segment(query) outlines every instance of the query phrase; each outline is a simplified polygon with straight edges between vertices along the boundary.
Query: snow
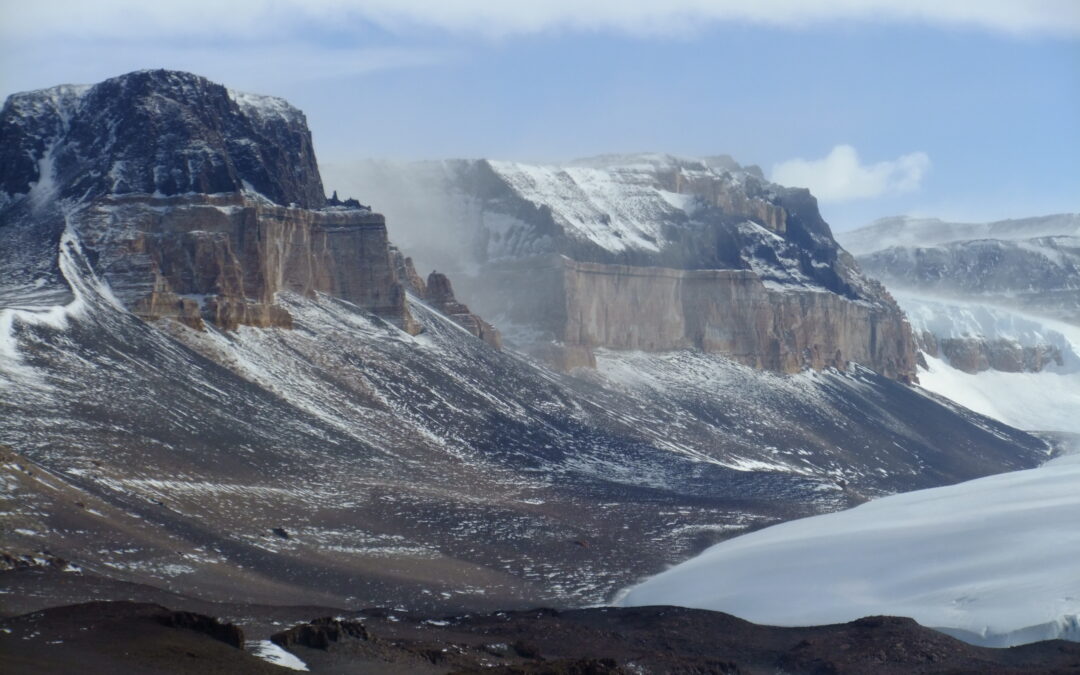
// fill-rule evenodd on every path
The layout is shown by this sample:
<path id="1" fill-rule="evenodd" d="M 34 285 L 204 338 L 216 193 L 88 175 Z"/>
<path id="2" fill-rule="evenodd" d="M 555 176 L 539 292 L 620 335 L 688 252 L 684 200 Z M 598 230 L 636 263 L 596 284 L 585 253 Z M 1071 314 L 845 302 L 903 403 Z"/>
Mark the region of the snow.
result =
<path id="1" fill-rule="evenodd" d="M 1011 309 L 970 301 L 938 298 L 907 292 L 895 292 L 894 296 L 907 315 L 916 334 L 926 330 L 939 338 L 972 338 L 990 341 L 1007 340 L 1025 347 L 1050 346 L 1059 349 L 1063 363 L 1059 365 L 1052 363 L 1039 372 L 1008 372 L 988 370 L 972 374 L 954 368 L 945 359 L 923 354 L 928 368 L 919 370 L 919 381 L 923 388 L 950 399 L 970 409 L 1024 430 L 1080 433 L 1080 338 L 1080 327 Z"/>
<path id="2" fill-rule="evenodd" d="M 788 522 L 723 542 L 697 556 L 626 591 L 618 604 L 629 606 L 668 604 L 724 611 L 758 623 L 794 626 L 844 622 L 875 614 L 906 616 L 975 644 L 1005 646 L 1058 637 L 1080 641 L 1080 530 L 1080 454 L 1057 458 L 1038 468 L 983 478 L 955 485 L 885 497 L 850 510 Z"/>
<path id="3" fill-rule="evenodd" d="M 231 99 L 238 104 L 245 114 L 252 115 L 264 119 L 271 119 L 276 118 L 288 122 L 294 121 L 302 115 L 299 110 L 294 107 L 284 99 L 272 96 L 254 94 L 228 89 L 228 94 Z"/>
<path id="4" fill-rule="evenodd" d="M 1023 346 L 1053 346 L 1061 350 L 1066 362 L 1063 367 L 1073 370 L 1080 368 L 1080 327 L 1059 321 L 978 301 L 938 297 L 895 289 L 892 294 L 904 311 L 915 333 L 927 331 L 939 338 L 978 338 L 990 341 L 1005 340 L 1015 342 Z"/>
<path id="5" fill-rule="evenodd" d="M 959 241 L 969 241 L 981 239 L 1020 240 L 1059 236 L 1080 236 L 1080 214 L 1059 214 L 1048 216 L 983 223 L 964 223 L 948 222 L 933 218 L 898 217 L 880 219 L 865 227 L 846 232 L 838 232 L 835 236 L 848 251 L 858 256 L 893 247 L 929 247 Z"/>
<path id="6" fill-rule="evenodd" d="M 268 640 L 261 640 L 248 643 L 249 648 L 254 655 L 271 663 L 285 668 L 297 671 L 309 671 L 307 665 L 298 657 L 274 643 Z"/>
<path id="7" fill-rule="evenodd" d="M 701 201 L 695 195 L 666 190 L 657 184 L 657 172 L 676 172 L 687 178 L 711 177 L 737 184 L 739 176 L 728 171 L 710 168 L 704 161 L 663 155 L 644 154 L 580 160 L 569 165 L 535 165 L 502 161 L 489 161 L 492 170 L 504 179 L 517 193 L 535 204 L 549 208 L 554 221 L 571 236 L 590 241 L 611 252 L 634 250 L 658 252 L 665 241 L 664 224 L 692 218 Z"/>
<path id="8" fill-rule="evenodd" d="M 531 201 L 550 207 L 553 219 L 571 235 L 589 240 L 610 251 L 639 250 L 659 251 L 660 225 L 676 209 L 652 183 L 652 175 L 635 171 L 617 172 L 587 167 L 563 167 L 530 165 L 521 163 L 492 161 L 489 165 L 520 194 L 529 195 Z"/>
<path id="9" fill-rule="evenodd" d="M 944 360 L 924 355 L 929 369 L 920 369 L 918 373 L 921 387 L 952 400 L 972 410 L 1014 427 L 1031 431 L 1052 431 L 1080 433 L 1080 372 L 1060 373 L 1051 371 L 1014 373 L 991 370 L 970 374 L 952 367 Z"/>

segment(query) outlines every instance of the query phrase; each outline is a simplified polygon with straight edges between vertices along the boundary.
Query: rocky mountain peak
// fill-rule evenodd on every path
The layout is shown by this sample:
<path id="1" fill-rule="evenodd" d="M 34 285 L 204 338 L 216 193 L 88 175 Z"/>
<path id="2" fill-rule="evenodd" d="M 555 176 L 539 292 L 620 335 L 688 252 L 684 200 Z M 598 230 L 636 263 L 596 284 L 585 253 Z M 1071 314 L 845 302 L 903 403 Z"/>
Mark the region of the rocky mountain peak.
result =
<path id="1" fill-rule="evenodd" d="M 147 194 L 169 196 L 191 193 L 257 192 L 277 204 L 316 208 L 325 205 L 325 196 L 304 114 L 281 99 L 235 92 L 195 74 L 166 70 L 143 70 L 115 77 L 89 87 L 67 85 L 10 96 L 0 115 L 0 203 L 15 201 L 18 196 L 47 191 L 66 199 L 84 200 L 105 195 Z"/>

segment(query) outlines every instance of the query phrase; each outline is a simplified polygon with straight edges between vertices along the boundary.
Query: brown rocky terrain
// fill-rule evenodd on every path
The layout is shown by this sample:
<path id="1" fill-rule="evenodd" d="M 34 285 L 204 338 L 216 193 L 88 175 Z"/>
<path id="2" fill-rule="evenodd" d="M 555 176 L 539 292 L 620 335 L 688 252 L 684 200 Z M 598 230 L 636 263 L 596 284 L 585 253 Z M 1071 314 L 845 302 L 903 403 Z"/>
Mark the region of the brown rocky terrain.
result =
<path id="1" fill-rule="evenodd" d="M 1080 670 L 1080 644 L 1052 640 L 1008 649 L 976 648 L 902 618 L 870 617 L 844 624 L 807 628 L 779 628 L 753 624 L 722 613 L 671 607 L 641 607 L 557 611 L 548 609 L 448 617 L 430 617 L 383 609 L 350 612 L 297 624 L 270 636 L 271 641 L 297 656 L 314 673 L 458 673 L 545 674 L 713 673 L 726 675 L 913 674 L 1066 674 Z M 49 609 L 0 621 L 0 651 L 7 665 L 40 673 L 107 673 L 121 667 L 148 673 L 279 673 L 291 672 L 242 650 L 242 628 L 201 614 L 172 611 L 158 605 L 126 602 L 98 602 Z"/>

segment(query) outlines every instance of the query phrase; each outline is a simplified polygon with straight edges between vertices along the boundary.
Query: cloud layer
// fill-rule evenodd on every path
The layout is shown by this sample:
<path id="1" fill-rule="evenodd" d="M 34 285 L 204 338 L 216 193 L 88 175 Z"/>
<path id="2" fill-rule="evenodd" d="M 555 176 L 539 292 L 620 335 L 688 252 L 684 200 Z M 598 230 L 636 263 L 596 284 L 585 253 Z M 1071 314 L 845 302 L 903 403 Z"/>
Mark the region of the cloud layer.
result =
<path id="1" fill-rule="evenodd" d="M 809 188 L 816 197 L 823 202 L 843 202 L 861 199 L 868 199 L 917 190 L 930 166 L 929 156 L 922 151 L 903 155 L 894 160 L 863 165 L 855 148 L 849 145 L 836 145 L 825 158 L 810 160 L 798 158 L 779 163 L 773 167 L 771 179 L 775 182 L 788 186 Z"/>
<path id="2" fill-rule="evenodd" d="M 43 0 L 31 3 L 5 3 L 0 13 L 0 34 L 13 39 L 65 33 L 85 37 L 129 37 L 133 35 L 235 35 L 254 37 L 290 31 L 299 26 L 322 26 L 340 30 L 361 22 L 395 32 L 420 28 L 496 37 L 560 30 L 605 31 L 649 35 L 684 33 L 709 23 L 729 21 L 795 27 L 830 21 L 902 22 L 977 28 L 1012 34 L 1041 33 L 1080 36 L 1080 4 L 1074 0 L 814 0 L 759 0 L 750 3 L 743 0 L 598 0 L 517 0 L 508 3 L 489 0 L 310 0 L 189 0 L 183 3 L 154 3 L 143 0 Z"/>

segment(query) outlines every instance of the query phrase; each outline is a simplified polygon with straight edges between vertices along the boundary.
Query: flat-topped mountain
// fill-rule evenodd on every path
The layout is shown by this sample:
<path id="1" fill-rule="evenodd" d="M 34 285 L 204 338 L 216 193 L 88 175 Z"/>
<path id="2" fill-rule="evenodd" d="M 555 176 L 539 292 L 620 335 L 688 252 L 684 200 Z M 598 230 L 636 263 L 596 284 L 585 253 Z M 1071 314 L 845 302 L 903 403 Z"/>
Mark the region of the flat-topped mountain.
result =
<path id="1" fill-rule="evenodd" d="M 727 157 L 692 159 L 650 154 L 605 156 L 558 166 L 484 160 L 457 160 L 414 164 L 370 163 L 354 170 L 352 187 L 384 195 L 381 208 L 390 213 L 416 258 L 451 270 L 471 304 L 524 347 L 551 354 L 564 367 L 591 364 L 594 347 L 656 351 L 691 348 L 723 354 L 747 365 L 785 372 L 862 364 L 890 377 L 910 381 L 915 373 L 915 348 L 901 312 L 881 286 L 863 276 L 851 257 L 837 245 L 810 192 L 768 183 L 755 167 L 745 169 Z M 410 235 L 433 230 L 438 236 Z"/>
<path id="2" fill-rule="evenodd" d="M 97 269 L 118 299 L 144 319 L 172 317 L 199 328 L 204 320 L 229 329 L 241 324 L 291 326 L 291 316 L 274 300 L 278 291 L 325 292 L 375 312 L 409 330 L 417 330 L 406 306 L 404 286 L 397 277 L 382 216 L 360 207 L 328 206 L 304 114 L 281 99 L 235 92 L 190 73 L 159 70 L 130 73 L 89 87 L 64 86 L 11 96 L 0 114 L 0 205 L 31 265 L 9 259 L 11 274 L 31 296 L 63 283 L 55 277 L 55 250 L 65 231 L 77 230 L 81 242 L 95 252 Z"/>

